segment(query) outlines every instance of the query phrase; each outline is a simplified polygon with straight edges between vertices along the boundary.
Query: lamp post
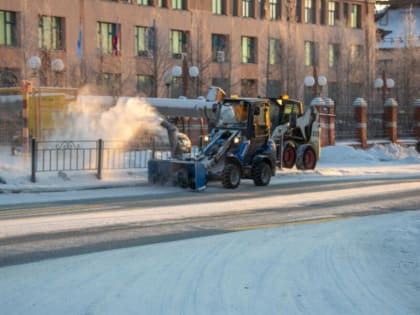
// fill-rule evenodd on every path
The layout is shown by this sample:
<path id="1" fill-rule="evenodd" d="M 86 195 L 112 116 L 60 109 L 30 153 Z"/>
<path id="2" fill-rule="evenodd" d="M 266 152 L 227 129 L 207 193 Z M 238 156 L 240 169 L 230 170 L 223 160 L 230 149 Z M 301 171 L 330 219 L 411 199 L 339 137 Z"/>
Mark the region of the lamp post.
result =
<path id="1" fill-rule="evenodd" d="M 51 68 L 54 73 L 55 77 L 55 85 L 57 86 L 61 86 L 61 75 L 64 69 L 64 63 L 61 59 L 57 58 L 58 59 L 54 59 L 51 63 Z"/>
<path id="2" fill-rule="evenodd" d="M 178 66 L 174 66 L 172 69 L 171 74 L 165 75 L 164 74 L 165 86 L 166 84 L 169 91 L 169 87 L 171 80 L 172 82 L 172 78 L 176 78 L 178 84 L 179 84 L 178 79 L 182 77 L 182 88 L 183 96 L 187 97 L 188 93 L 189 79 L 195 79 L 199 76 L 199 71 L 198 67 L 194 66 L 189 67 L 189 69 L 185 64 L 185 60 L 183 63 L 183 67 Z"/>
<path id="3" fill-rule="evenodd" d="M 172 81 L 172 74 L 169 72 L 165 72 L 163 77 L 167 92 L 167 96 L 169 99 L 170 95 L 170 88 Z"/>
<path id="4" fill-rule="evenodd" d="M 382 94 L 382 104 L 386 103 L 385 102 L 387 92 L 389 92 L 395 85 L 395 81 L 391 78 L 387 78 L 385 72 L 385 71 L 382 72 L 382 77 L 380 78 L 378 78 L 374 81 L 374 85 L 376 89 L 381 90 Z"/>
<path id="5" fill-rule="evenodd" d="M 33 108 L 32 112 L 33 118 L 32 132 L 34 137 L 39 138 L 39 126 L 40 118 L 39 107 L 40 105 L 38 101 L 40 101 L 35 97 L 36 89 L 32 87 L 32 95 L 33 105 L 32 103 Z M 38 72 L 42 65 L 41 58 L 38 56 L 31 56 L 28 60 L 28 66 L 32 71 L 31 77 L 36 78 L 38 74 Z M 32 84 L 32 86 L 39 86 L 39 84 Z M 38 88 L 38 92 L 39 94 L 39 90 Z"/>
<path id="6" fill-rule="evenodd" d="M 316 81 L 314 77 L 314 76 L 309 75 L 304 78 L 304 85 L 311 88 L 312 86 L 314 89 L 314 96 L 321 96 L 322 89 L 327 83 L 327 78 L 323 75 L 318 76 Z"/>

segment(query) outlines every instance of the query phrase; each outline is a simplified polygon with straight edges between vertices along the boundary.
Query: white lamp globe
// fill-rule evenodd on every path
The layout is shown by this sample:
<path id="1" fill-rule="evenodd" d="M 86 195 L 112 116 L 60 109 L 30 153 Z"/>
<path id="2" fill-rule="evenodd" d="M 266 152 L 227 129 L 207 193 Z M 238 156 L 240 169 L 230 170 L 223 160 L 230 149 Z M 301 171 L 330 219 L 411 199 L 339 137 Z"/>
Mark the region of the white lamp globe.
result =
<path id="1" fill-rule="evenodd" d="M 327 83 L 327 79 L 324 75 L 320 75 L 319 77 L 318 75 L 318 84 L 321 86 L 325 86 Z"/>
<path id="2" fill-rule="evenodd" d="M 51 64 L 52 70 L 55 72 L 60 72 L 64 70 L 64 63 L 61 59 L 57 58 L 58 59 L 54 59 Z"/>
<path id="3" fill-rule="evenodd" d="M 384 84 L 383 79 L 379 78 L 378 78 L 374 81 L 374 84 L 375 88 L 382 88 Z"/>
<path id="4" fill-rule="evenodd" d="M 304 85 L 308 87 L 310 87 L 314 86 L 315 82 L 315 81 L 314 77 L 310 76 L 306 76 L 304 79 Z"/>
<path id="5" fill-rule="evenodd" d="M 179 66 L 174 66 L 172 69 L 172 75 L 175 77 L 180 77 L 182 74 L 182 68 Z"/>
<path id="6" fill-rule="evenodd" d="M 189 69 L 189 73 L 190 77 L 197 77 L 199 75 L 199 71 L 198 67 L 194 66 L 191 66 Z"/>
<path id="7" fill-rule="evenodd" d="M 386 84 L 387 88 L 393 88 L 395 85 L 395 83 L 393 79 L 389 78 L 390 79 L 386 79 Z"/>
<path id="8" fill-rule="evenodd" d="M 39 70 L 41 66 L 41 61 L 40 57 L 36 56 L 31 56 L 28 61 L 28 67 L 33 70 Z"/>

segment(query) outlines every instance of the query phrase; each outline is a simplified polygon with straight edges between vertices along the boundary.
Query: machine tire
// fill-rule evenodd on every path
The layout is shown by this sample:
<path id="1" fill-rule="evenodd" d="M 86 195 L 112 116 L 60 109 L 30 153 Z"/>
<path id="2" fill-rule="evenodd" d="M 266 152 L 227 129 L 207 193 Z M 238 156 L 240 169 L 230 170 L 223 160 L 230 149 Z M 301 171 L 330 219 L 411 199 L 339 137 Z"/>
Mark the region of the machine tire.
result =
<path id="1" fill-rule="evenodd" d="M 296 167 L 301 170 L 311 170 L 315 169 L 316 163 L 317 161 L 315 149 L 309 144 L 304 144 L 300 146 L 299 146 L 297 150 L 297 152 Z"/>
<path id="2" fill-rule="evenodd" d="M 224 168 L 223 170 L 222 177 L 222 183 L 224 188 L 233 189 L 238 187 L 240 183 L 241 177 L 241 171 L 238 165 L 237 165 L 233 163 L 227 163 Z"/>
<path id="3" fill-rule="evenodd" d="M 188 171 L 184 168 L 182 168 L 178 170 L 177 175 L 177 183 L 180 187 L 184 188 L 188 188 L 190 185 L 189 179 L 188 176 Z"/>
<path id="4" fill-rule="evenodd" d="M 252 170 L 252 177 L 255 185 L 258 186 L 265 186 L 269 184 L 271 179 L 271 167 L 265 162 L 261 162 L 254 165 L 254 166 Z"/>
<path id="5" fill-rule="evenodd" d="M 416 149 L 419 154 L 420 152 L 420 142 L 419 140 L 416 144 Z"/>
<path id="6" fill-rule="evenodd" d="M 295 143 L 291 141 L 287 141 L 283 146 L 282 166 L 285 168 L 293 168 L 296 162 L 297 156 L 296 147 Z"/>

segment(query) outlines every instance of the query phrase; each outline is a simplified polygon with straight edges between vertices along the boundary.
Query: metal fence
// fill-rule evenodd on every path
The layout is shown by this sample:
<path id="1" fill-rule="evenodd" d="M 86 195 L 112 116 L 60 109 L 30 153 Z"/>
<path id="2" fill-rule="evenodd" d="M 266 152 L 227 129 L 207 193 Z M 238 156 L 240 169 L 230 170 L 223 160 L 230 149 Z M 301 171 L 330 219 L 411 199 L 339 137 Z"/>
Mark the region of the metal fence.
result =
<path id="1" fill-rule="evenodd" d="M 140 142 L 108 141 L 100 139 L 95 141 L 78 141 L 74 140 L 52 141 L 36 141 L 36 139 L 32 139 L 31 170 L 31 181 L 36 182 L 36 173 L 41 172 L 68 171 L 96 171 L 99 180 L 102 176 L 102 170 L 133 169 L 146 168 L 149 159 L 153 157 L 164 159 L 170 157 L 170 149 L 169 144 L 157 142 L 153 139 Z"/>

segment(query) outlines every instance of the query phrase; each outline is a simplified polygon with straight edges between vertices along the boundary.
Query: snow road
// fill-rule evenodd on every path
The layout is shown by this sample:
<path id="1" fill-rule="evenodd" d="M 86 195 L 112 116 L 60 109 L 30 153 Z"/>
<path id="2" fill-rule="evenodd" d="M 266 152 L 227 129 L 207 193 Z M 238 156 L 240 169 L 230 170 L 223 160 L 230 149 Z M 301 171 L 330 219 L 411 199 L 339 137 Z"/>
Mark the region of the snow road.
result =
<path id="1" fill-rule="evenodd" d="M 420 314 L 420 210 L 415 211 L 349 219 L 317 224 L 287 226 L 276 228 L 245 231 L 167 243 L 122 249 L 6 267 L 0 269 L 1 296 L 0 303 L 4 314 L 222 314 Z"/>

